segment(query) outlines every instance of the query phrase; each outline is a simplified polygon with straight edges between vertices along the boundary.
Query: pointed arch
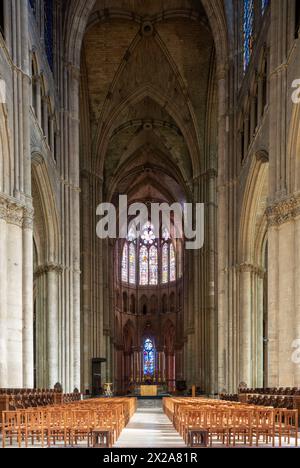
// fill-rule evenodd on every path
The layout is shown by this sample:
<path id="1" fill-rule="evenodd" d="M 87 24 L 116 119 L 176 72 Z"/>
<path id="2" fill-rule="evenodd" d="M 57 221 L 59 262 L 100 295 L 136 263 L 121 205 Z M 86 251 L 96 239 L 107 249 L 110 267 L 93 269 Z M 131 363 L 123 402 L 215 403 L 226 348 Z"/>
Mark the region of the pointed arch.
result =
<path id="1" fill-rule="evenodd" d="M 59 220 L 54 191 L 51 183 L 46 165 L 41 155 L 35 152 L 32 156 L 32 173 L 33 195 L 33 205 L 35 209 L 34 237 L 37 244 L 37 247 L 43 243 L 45 248 L 42 252 L 39 248 L 39 263 L 59 263 L 60 241 L 60 235 Z M 41 238 L 42 232 L 45 237 Z"/>
<path id="2" fill-rule="evenodd" d="M 249 173 L 244 194 L 241 212 L 239 235 L 239 256 L 240 264 L 244 263 L 248 263 L 252 264 L 256 261 L 258 261 L 257 254 L 255 247 L 257 242 L 257 236 L 263 237 L 263 231 L 266 231 L 267 227 L 267 223 L 266 216 L 261 211 L 261 203 L 263 198 L 266 198 L 264 192 L 268 187 L 268 181 L 269 167 L 267 155 L 264 153 L 266 158 L 258 157 L 254 158 Z M 261 213 L 261 222 L 263 226 L 257 224 L 257 216 Z"/>

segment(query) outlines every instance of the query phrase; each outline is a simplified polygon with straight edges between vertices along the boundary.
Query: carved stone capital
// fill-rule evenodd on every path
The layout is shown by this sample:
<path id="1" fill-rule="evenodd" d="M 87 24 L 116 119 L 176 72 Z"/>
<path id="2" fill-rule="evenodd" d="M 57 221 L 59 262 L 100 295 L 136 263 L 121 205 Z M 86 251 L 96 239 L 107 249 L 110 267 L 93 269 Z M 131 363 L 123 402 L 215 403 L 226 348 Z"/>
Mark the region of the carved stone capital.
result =
<path id="1" fill-rule="evenodd" d="M 41 276 L 50 272 L 54 272 L 58 274 L 61 274 L 63 271 L 63 266 L 55 263 L 51 263 L 51 262 L 44 265 L 39 266 L 35 271 L 34 275 L 36 278 Z"/>
<path id="2" fill-rule="evenodd" d="M 0 201 L 0 219 L 5 220 L 7 224 L 16 225 L 16 226 L 31 229 L 33 229 L 34 209 L 30 206 L 26 206 L 6 196 L 4 196 Z"/>
<path id="3" fill-rule="evenodd" d="M 24 226 L 23 225 L 23 208 L 17 205 L 13 204 L 9 204 L 7 207 L 6 218 L 7 223 L 13 225 L 20 227 Z"/>
<path id="4" fill-rule="evenodd" d="M 255 274 L 261 278 L 263 278 L 265 274 L 265 270 L 257 265 L 255 265 L 248 263 L 241 263 L 237 268 L 237 270 L 241 273 L 248 273 Z"/>
<path id="5" fill-rule="evenodd" d="M 207 170 L 208 171 L 202 173 L 198 176 L 193 179 L 193 182 L 196 183 L 203 182 L 203 180 L 217 179 L 218 177 L 218 173 L 216 169 L 211 168 Z"/>
<path id="6" fill-rule="evenodd" d="M 268 222 L 269 226 L 279 226 L 293 220 L 300 215 L 300 195 L 296 195 L 298 196 L 293 196 L 289 198 L 286 198 L 275 203 L 267 208 L 267 212 Z"/>

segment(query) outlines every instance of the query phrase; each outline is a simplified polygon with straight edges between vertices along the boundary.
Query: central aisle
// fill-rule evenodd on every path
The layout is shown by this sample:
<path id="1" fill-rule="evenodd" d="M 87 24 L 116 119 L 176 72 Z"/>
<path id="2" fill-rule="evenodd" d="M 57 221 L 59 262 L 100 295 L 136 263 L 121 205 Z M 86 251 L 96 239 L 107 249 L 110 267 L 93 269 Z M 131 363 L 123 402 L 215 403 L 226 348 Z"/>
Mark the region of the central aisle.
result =
<path id="1" fill-rule="evenodd" d="M 163 412 L 162 401 L 160 400 L 139 400 L 137 411 L 126 428 L 123 431 L 118 441 L 114 447 L 117 448 L 184 448 L 186 446 L 183 440 L 176 431 L 170 421 Z"/>

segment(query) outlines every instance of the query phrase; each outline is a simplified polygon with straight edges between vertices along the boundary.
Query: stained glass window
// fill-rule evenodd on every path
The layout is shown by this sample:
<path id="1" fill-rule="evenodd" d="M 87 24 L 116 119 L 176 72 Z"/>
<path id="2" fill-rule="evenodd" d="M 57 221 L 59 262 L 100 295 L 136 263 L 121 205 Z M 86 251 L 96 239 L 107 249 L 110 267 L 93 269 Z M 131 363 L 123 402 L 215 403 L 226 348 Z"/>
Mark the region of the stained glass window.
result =
<path id="1" fill-rule="evenodd" d="M 261 0 L 261 8 L 262 14 L 264 14 L 266 9 L 267 8 L 269 4 L 269 0 Z"/>
<path id="2" fill-rule="evenodd" d="M 153 377 L 155 373 L 155 350 L 153 342 L 150 338 L 147 338 L 144 342 L 144 351 L 143 349 L 144 357 L 144 364 L 143 362 L 144 370 L 144 376 L 147 377 Z"/>
<path id="3" fill-rule="evenodd" d="M 134 244 L 132 243 L 130 243 L 129 250 L 129 283 L 134 285 L 135 283 L 136 285 L 136 249 Z"/>
<path id="4" fill-rule="evenodd" d="M 162 232 L 162 238 L 164 241 L 168 241 L 170 238 L 170 236 L 169 232 L 166 227 L 163 227 Z"/>
<path id="5" fill-rule="evenodd" d="M 122 256 L 122 281 L 127 283 L 128 281 L 128 245 L 126 242 L 124 245 Z"/>
<path id="6" fill-rule="evenodd" d="M 178 252 L 177 256 L 178 268 L 178 274 L 179 278 L 181 278 L 183 273 L 182 262 L 182 245 L 180 241 L 178 244 Z"/>
<path id="7" fill-rule="evenodd" d="M 142 286 L 156 286 L 160 283 L 166 284 L 170 281 L 176 281 L 177 275 L 177 257 L 176 252 L 171 240 L 169 230 L 163 227 L 159 241 L 156 237 L 153 225 L 149 221 L 143 227 L 141 236 L 139 239 L 133 225 L 129 226 L 128 234 L 123 248 L 122 255 L 121 276 L 122 282 L 134 285 L 138 282 Z"/>
<path id="8" fill-rule="evenodd" d="M 168 273 L 169 267 L 169 248 L 167 243 L 164 243 L 162 250 L 162 283 L 164 284 L 168 283 L 169 279 L 169 271 Z"/>
<path id="9" fill-rule="evenodd" d="M 170 280 L 171 282 L 176 281 L 176 263 L 175 250 L 173 245 L 171 242 L 170 247 Z"/>
<path id="10" fill-rule="evenodd" d="M 36 14 L 36 0 L 29 0 L 29 3 L 33 11 L 34 15 Z"/>
<path id="11" fill-rule="evenodd" d="M 156 247 L 152 246 L 150 249 L 149 254 L 149 284 L 152 285 L 157 285 L 158 283 L 158 252 Z"/>
<path id="12" fill-rule="evenodd" d="M 140 251 L 139 268 L 140 266 L 140 285 L 148 285 L 149 279 L 149 269 L 148 254 L 148 250 L 146 246 L 141 246 Z"/>
<path id="13" fill-rule="evenodd" d="M 53 0 L 45 0 L 44 3 L 44 13 L 45 19 L 44 26 L 44 30 L 45 48 L 46 54 L 50 68 L 53 72 L 53 8 L 54 8 L 53 4 Z"/>
<path id="14" fill-rule="evenodd" d="M 153 245 L 155 241 L 154 227 L 152 226 L 150 222 L 147 222 L 143 229 L 143 231 L 141 237 L 142 240 L 145 245 Z"/>
<path id="15" fill-rule="evenodd" d="M 244 0 L 243 23 L 243 41 L 244 43 L 243 47 L 244 53 L 244 70 L 245 72 L 250 62 L 251 57 L 253 48 L 253 43 L 254 37 L 253 39 L 254 27 L 254 0 Z"/>

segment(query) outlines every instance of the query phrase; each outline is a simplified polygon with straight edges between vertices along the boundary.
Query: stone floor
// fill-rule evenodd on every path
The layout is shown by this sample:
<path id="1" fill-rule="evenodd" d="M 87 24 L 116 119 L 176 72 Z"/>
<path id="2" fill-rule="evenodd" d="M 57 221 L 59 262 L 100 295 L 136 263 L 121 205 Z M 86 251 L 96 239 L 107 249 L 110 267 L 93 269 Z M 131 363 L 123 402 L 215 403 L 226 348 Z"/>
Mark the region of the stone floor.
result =
<path id="1" fill-rule="evenodd" d="M 137 411 L 131 420 L 129 424 L 123 431 L 114 448 L 184 448 L 186 446 L 183 440 L 176 431 L 169 420 L 163 412 L 161 400 L 140 400 L 138 403 L 138 407 Z"/>

